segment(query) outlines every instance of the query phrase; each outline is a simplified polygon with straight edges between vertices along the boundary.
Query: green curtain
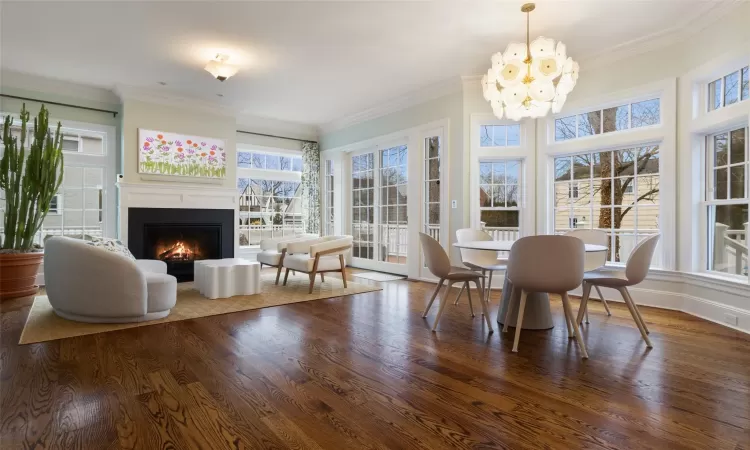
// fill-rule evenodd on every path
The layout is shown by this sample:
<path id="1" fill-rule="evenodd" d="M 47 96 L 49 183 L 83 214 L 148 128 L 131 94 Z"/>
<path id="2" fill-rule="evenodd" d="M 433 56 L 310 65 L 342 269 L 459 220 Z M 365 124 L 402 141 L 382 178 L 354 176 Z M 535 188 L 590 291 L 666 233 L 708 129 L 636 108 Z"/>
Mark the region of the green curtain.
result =
<path id="1" fill-rule="evenodd" d="M 320 233 L 321 210 L 320 205 L 320 154 L 318 142 L 304 142 L 302 149 L 303 168 L 301 178 L 302 219 L 305 233 Z"/>

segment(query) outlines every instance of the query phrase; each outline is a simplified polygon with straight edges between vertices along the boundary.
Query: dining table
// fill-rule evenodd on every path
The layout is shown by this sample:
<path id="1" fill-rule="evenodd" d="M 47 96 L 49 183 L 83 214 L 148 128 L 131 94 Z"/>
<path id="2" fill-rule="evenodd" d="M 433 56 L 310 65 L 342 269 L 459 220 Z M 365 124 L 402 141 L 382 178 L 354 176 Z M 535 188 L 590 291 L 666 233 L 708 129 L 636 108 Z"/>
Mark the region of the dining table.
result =
<path id="1" fill-rule="evenodd" d="M 553 328 L 554 324 L 551 313 L 549 295 L 545 293 L 528 293 L 522 329 L 527 330 L 545 330 Z M 503 326 L 506 315 L 507 308 L 511 307 L 511 313 L 508 326 L 515 327 L 517 319 L 520 300 L 520 290 L 511 297 L 512 291 L 512 285 L 509 279 L 505 275 L 501 296 L 501 305 L 498 311 L 497 322 Z M 460 249 L 481 250 L 500 252 L 509 252 L 515 241 L 495 240 L 486 240 L 482 241 L 471 241 L 454 243 L 453 246 Z M 605 245 L 585 244 L 585 253 L 605 252 L 609 249 Z"/>

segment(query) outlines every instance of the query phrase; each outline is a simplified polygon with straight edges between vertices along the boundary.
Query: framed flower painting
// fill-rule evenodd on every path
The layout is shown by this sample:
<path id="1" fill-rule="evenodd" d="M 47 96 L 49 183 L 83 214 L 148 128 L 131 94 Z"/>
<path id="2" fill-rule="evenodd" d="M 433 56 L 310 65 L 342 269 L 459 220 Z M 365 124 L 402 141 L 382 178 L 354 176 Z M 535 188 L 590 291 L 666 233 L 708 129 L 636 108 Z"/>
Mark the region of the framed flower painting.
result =
<path id="1" fill-rule="evenodd" d="M 138 172 L 144 174 L 166 175 L 207 178 L 226 178 L 226 161 L 225 142 L 219 139 L 177 134 L 143 129 L 138 129 Z"/>

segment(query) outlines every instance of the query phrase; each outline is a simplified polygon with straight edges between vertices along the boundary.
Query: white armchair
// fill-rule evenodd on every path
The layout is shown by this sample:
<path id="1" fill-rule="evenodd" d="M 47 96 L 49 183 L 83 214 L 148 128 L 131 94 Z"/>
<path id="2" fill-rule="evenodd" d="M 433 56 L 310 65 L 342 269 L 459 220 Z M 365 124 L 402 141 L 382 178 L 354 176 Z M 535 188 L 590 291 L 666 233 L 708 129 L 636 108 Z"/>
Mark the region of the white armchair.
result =
<path id="1" fill-rule="evenodd" d="M 318 234 L 299 234 L 294 236 L 271 239 L 261 239 L 260 246 L 261 251 L 256 256 L 257 261 L 261 264 L 261 269 L 264 264 L 269 266 L 278 268 L 275 283 L 278 285 L 284 258 L 286 254 L 288 244 L 295 241 L 308 240 L 318 238 Z"/>
<path id="2" fill-rule="evenodd" d="M 121 323 L 147 321 L 166 317 L 176 302 L 176 278 L 167 274 L 166 262 L 155 260 L 132 260 L 125 256 L 92 246 L 81 240 L 64 237 L 52 237 L 45 242 L 44 257 L 44 275 L 46 292 L 50 303 L 57 315 L 75 321 L 97 323 Z"/>
<path id="3" fill-rule="evenodd" d="M 351 249 L 353 240 L 352 236 L 326 236 L 320 238 L 290 242 L 286 249 L 286 256 L 283 261 L 283 266 L 286 270 L 284 280 L 286 286 L 288 275 L 290 270 L 308 273 L 310 278 L 309 293 L 312 293 L 316 274 L 320 273 L 322 282 L 324 279 L 323 272 L 341 272 L 344 286 L 347 287 L 345 254 Z"/>

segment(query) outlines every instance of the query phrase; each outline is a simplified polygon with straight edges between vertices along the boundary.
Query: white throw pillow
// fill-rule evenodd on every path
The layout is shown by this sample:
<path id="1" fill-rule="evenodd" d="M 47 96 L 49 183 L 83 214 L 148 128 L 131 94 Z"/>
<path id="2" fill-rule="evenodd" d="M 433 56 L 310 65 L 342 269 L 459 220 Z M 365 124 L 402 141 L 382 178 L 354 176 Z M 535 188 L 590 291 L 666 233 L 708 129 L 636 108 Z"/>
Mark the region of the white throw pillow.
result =
<path id="1" fill-rule="evenodd" d="M 119 254 L 128 258 L 135 261 L 136 259 L 126 246 L 123 245 L 119 240 L 108 238 L 95 237 L 90 241 L 86 241 L 87 244 L 92 246 L 106 250 L 115 253 Z"/>

